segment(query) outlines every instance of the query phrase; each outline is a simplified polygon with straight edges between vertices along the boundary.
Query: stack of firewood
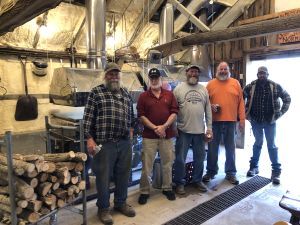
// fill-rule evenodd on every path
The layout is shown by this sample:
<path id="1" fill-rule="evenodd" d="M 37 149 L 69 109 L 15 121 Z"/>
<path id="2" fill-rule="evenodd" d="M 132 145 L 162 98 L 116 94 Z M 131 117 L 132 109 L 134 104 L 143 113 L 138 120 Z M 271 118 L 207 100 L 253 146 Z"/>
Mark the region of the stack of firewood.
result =
<path id="1" fill-rule="evenodd" d="M 16 195 L 15 197 L 16 207 L 16 213 L 18 218 L 19 224 L 34 223 L 38 221 L 41 216 L 49 214 L 53 210 L 64 206 L 69 203 L 73 202 L 85 188 L 85 181 L 81 179 L 81 176 L 84 166 L 83 162 L 87 160 L 87 156 L 85 153 L 69 151 L 71 152 L 64 153 L 35 155 L 27 155 L 13 154 L 13 166 L 12 170 L 14 174 Z M 10 224 L 10 218 L 11 210 L 9 196 L 8 175 L 7 158 L 5 154 L 0 154 L 0 223 Z"/>

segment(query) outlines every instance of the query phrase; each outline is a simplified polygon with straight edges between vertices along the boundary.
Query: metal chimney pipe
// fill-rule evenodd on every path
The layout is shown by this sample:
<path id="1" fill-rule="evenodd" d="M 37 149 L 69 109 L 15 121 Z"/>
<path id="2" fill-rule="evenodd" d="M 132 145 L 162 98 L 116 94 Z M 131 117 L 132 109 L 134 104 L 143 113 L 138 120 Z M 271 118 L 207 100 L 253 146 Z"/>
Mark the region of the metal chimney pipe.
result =
<path id="1" fill-rule="evenodd" d="M 159 30 L 159 41 L 160 45 L 166 43 L 167 43 L 173 40 L 174 26 L 174 16 L 173 5 L 169 3 L 167 3 L 163 9 L 161 13 L 160 19 Z M 163 59 L 163 64 L 166 65 L 174 65 L 174 56 L 169 56 Z"/>
<path id="2" fill-rule="evenodd" d="M 87 46 L 88 50 L 87 57 L 87 64 L 88 68 L 93 69 L 103 69 L 106 63 L 106 49 L 105 45 L 106 35 L 106 22 L 105 18 L 106 8 L 106 0 L 86 0 L 86 13 L 87 35 Z"/>
<path id="3" fill-rule="evenodd" d="M 200 76 L 199 80 L 204 82 L 209 81 L 212 77 L 211 71 L 210 60 L 208 52 L 208 46 L 206 45 L 194 45 L 192 49 L 191 58 L 191 64 L 201 65 L 204 69 L 204 70 L 200 75 Z M 199 20 L 200 20 L 205 24 L 207 20 L 207 9 L 203 10 L 202 11 L 199 18 Z"/>

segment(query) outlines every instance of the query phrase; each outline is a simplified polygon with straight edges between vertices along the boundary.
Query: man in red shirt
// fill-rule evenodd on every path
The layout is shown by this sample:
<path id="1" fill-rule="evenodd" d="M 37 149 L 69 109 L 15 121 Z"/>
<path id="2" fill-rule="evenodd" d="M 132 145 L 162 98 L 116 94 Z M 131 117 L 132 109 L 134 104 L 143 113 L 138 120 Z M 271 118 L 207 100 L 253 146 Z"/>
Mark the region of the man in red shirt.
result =
<path id="1" fill-rule="evenodd" d="M 140 182 L 140 190 L 141 194 L 138 200 L 139 204 L 146 204 L 150 193 L 151 176 L 154 160 L 158 150 L 160 155 L 162 166 L 163 179 L 162 186 L 162 193 L 166 196 L 168 200 L 175 200 L 176 198 L 171 186 L 172 180 L 172 166 L 174 158 L 174 146 L 172 138 L 175 137 L 175 133 L 171 126 L 175 120 L 178 112 L 178 107 L 176 99 L 172 92 L 162 88 L 162 81 L 160 71 L 155 68 L 151 68 L 148 74 L 150 86 L 150 89 L 140 95 L 137 105 L 138 116 L 141 122 L 144 126 L 143 135 L 142 164 L 142 172 Z"/>

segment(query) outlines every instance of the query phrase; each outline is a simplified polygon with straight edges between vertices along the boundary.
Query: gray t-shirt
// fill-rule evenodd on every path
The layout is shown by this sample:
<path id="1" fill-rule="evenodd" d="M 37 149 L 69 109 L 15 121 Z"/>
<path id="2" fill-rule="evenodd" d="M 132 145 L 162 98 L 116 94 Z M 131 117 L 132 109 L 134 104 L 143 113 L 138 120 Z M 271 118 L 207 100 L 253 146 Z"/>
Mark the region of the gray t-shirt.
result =
<path id="1" fill-rule="evenodd" d="M 211 109 L 208 92 L 204 86 L 200 84 L 194 85 L 190 85 L 184 82 L 177 86 L 174 90 L 174 94 L 177 100 L 179 108 L 179 112 L 177 118 L 177 125 L 178 129 L 186 133 L 197 134 L 205 133 L 205 124 L 206 124 L 207 129 L 212 129 L 212 114 Z M 205 123 L 204 122 L 205 118 Z"/>

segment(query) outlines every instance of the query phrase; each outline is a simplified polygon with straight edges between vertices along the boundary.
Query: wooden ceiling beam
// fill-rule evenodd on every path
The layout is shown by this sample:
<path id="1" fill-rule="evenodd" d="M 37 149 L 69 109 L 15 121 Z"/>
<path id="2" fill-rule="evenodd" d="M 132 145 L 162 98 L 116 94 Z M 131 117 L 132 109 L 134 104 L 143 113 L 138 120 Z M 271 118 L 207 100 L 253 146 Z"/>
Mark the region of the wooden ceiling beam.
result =
<path id="1" fill-rule="evenodd" d="M 200 33 L 195 34 L 184 37 L 162 45 L 152 48 L 153 49 L 162 52 L 164 58 L 165 57 L 174 54 L 187 48 L 194 45 L 198 45 L 219 42 L 229 41 L 242 39 L 255 37 L 260 36 L 264 36 L 268 34 L 287 32 L 298 30 L 300 29 L 300 15 L 292 15 L 292 16 L 270 19 L 272 20 L 262 21 L 258 22 L 241 26 L 227 28 L 225 29 Z"/>

